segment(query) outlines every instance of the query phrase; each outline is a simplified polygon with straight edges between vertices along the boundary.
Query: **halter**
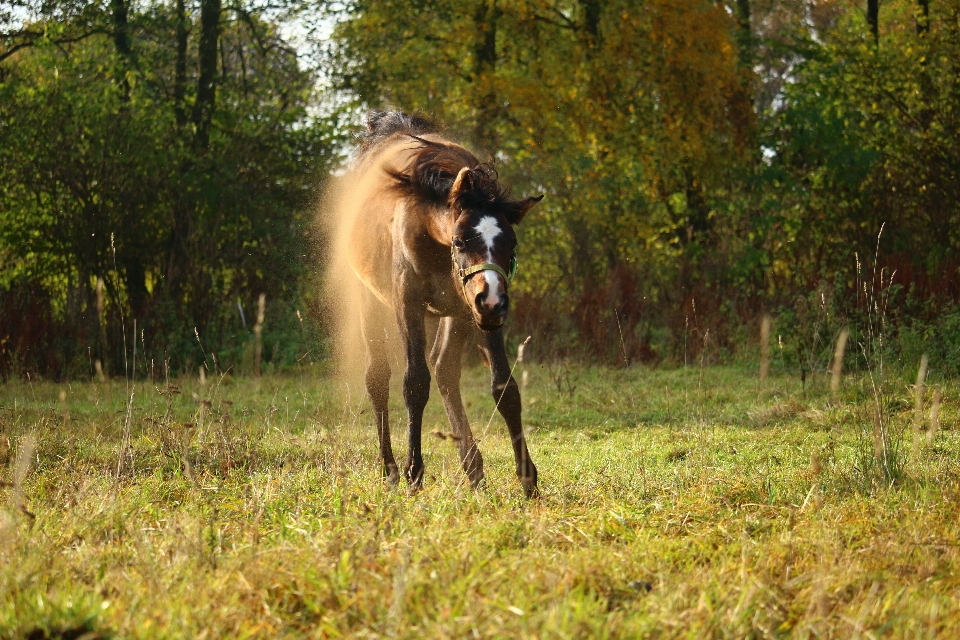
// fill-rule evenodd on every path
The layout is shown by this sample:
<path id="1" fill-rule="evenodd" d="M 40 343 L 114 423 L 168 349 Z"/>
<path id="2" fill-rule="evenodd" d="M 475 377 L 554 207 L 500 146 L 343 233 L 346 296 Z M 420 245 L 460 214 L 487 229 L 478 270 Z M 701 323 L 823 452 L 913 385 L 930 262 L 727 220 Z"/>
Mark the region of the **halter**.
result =
<path id="1" fill-rule="evenodd" d="M 464 299 L 467 299 L 466 282 L 471 276 L 483 271 L 493 271 L 501 275 L 507 284 L 511 283 L 517 269 L 517 260 L 515 254 L 510 260 L 508 267 L 509 271 L 505 271 L 502 267 L 493 263 L 484 263 L 472 266 L 466 269 L 459 268 L 457 264 L 457 250 L 455 246 L 451 245 L 451 254 L 452 260 L 463 289 Z"/>

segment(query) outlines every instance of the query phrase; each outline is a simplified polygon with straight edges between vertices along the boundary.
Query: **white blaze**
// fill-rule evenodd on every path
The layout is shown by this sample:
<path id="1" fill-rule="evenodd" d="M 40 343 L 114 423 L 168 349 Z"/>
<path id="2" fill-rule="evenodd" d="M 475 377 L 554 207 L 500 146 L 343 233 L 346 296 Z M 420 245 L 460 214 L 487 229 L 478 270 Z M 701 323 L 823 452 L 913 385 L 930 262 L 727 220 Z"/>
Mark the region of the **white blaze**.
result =
<path id="1" fill-rule="evenodd" d="M 496 219 L 492 216 L 484 216 L 474 228 L 482 238 L 488 250 L 487 262 L 492 264 L 492 251 L 494 244 L 494 239 L 502 232 Z M 488 292 L 487 297 L 483 300 L 485 305 L 492 308 L 499 303 L 499 277 L 496 272 L 487 270 L 483 274 L 488 286 Z"/>
<path id="2" fill-rule="evenodd" d="M 484 300 L 484 304 L 492 309 L 499 301 L 498 287 L 499 289 L 499 278 L 497 273 L 488 270 L 483 272 L 486 281 L 488 285 L 488 295 Z"/>
<path id="3" fill-rule="evenodd" d="M 496 219 L 492 216 L 485 216 L 474 228 L 483 239 L 488 250 L 488 261 L 492 260 L 492 251 L 494 244 L 494 239 L 502 232 Z"/>

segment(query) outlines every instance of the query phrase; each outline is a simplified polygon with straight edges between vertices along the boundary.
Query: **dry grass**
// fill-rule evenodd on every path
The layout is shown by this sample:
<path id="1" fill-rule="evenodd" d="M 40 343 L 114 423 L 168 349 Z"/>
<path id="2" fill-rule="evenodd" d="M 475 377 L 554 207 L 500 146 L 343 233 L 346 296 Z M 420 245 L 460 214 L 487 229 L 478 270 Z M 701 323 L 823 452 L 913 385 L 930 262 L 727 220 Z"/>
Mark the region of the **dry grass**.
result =
<path id="1" fill-rule="evenodd" d="M 124 384 L 12 384 L 0 389 L 0 459 L 4 484 L 0 498 L 0 636 L 234 637 L 957 637 L 960 633 L 960 521 L 960 443 L 955 432 L 957 387 L 942 388 L 935 440 L 910 460 L 901 487 L 865 485 L 858 469 L 862 426 L 855 384 L 839 399 L 800 388 L 799 381 L 770 376 L 777 393 L 757 393 L 757 380 L 736 369 L 713 368 L 669 371 L 582 369 L 574 393 L 558 392 L 546 369 L 530 364 L 525 407 L 532 451 L 541 471 L 543 499 L 527 503 L 512 473 L 512 457 L 499 418 L 485 431 L 492 406 L 483 369 L 465 374 L 465 399 L 488 466 L 487 487 L 475 492 L 465 482 L 451 441 L 426 438 L 427 487 L 419 495 L 385 489 L 379 479 L 371 415 L 357 391 L 309 376 L 199 382 L 188 379 L 158 390 L 140 383 L 132 411 L 129 464 L 115 477 L 128 411 Z M 890 420 L 910 425 L 915 417 L 912 389 L 904 383 Z M 436 396 L 428 408 L 425 430 L 448 431 Z M 19 453 L 31 436 L 37 445 L 28 461 Z M 404 429 L 397 427 L 395 441 L 403 454 Z"/>

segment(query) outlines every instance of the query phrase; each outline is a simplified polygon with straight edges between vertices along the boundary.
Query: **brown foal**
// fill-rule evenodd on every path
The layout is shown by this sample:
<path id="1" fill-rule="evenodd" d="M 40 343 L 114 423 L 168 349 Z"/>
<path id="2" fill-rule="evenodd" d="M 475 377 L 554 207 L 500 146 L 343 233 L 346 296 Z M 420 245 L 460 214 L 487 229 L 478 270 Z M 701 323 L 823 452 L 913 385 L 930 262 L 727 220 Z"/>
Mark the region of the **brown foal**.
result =
<path id="1" fill-rule="evenodd" d="M 529 455 L 522 426 L 520 393 L 504 348 L 503 325 L 509 309 L 508 286 L 516 267 L 515 251 L 517 240 L 513 228 L 541 197 L 510 201 L 493 170 L 461 146 L 439 137 L 427 121 L 398 112 L 373 112 L 368 116 L 368 127 L 352 177 L 356 184 L 364 184 L 358 205 L 358 213 L 348 237 L 350 266 L 362 283 L 362 332 L 366 350 L 366 388 L 375 411 L 383 472 L 389 483 L 398 483 L 399 473 L 391 445 L 388 406 L 390 371 L 387 342 L 389 309 L 393 310 L 406 357 L 403 390 L 409 425 L 409 450 L 403 472 L 411 488 L 419 489 L 425 472 L 421 449 L 422 416 L 429 394 L 431 375 L 427 362 L 425 316 L 439 317 L 440 326 L 430 357 L 443 403 L 450 421 L 462 465 L 473 487 L 484 479 L 482 457 L 476 445 L 460 395 L 461 355 L 466 344 L 479 332 L 479 342 L 492 371 L 492 396 L 508 427 L 514 451 L 517 475 L 528 497 L 537 492 L 537 470 Z"/>

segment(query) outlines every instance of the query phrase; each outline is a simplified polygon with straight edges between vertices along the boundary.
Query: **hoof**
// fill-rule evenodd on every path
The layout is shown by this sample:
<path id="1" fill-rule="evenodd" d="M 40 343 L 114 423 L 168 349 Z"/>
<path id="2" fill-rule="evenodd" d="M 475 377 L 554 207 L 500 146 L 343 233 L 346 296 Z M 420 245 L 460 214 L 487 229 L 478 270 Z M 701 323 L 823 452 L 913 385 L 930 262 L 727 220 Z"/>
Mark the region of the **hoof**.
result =
<path id="1" fill-rule="evenodd" d="M 520 481 L 525 493 L 525 497 L 529 499 L 536 499 L 540 497 L 540 493 L 537 485 L 537 481 L 536 477 L 521 477 Z"/>
<path id="2" fill-rule="evenodd" d="M 418 465 L 414 464 L 408 464 L 404 474 L 408 484 L 411 493 L 416 493 L 422 488 L 423 478 L 425 469 L 422 463 Z"/>
<path id="3" fill-rule="evenodd" d="M 483 459 L 475 444 L 471 442 L 467 450 L 461 452 L 461 458 L 464 470 L 468 478 L 473 489 L 479 488 L 485 477 L 483 467 Z"/>
<path id="4" fill-rule="evenodd" d="M 384 482 L 391 487 L 396 487 L 399 482 L 399 471 L 397 466 L 393 463 L 382 464 L 382 474 Z"/>
<path id="5" fill-rule="evenodd" d="M 471 488 L 475 490 L 479 489 L 483 484 L 485 479 L 485 475 L 481 469 L 480 471 L 467 474 L 470 481 Z"/>
<path id="6" fill-rule="evenodd" d="M 391 486 L 396 486 L 399 481 L 399 470 L 395 463 L 387 463 L 381 465 L 382 477 L 385 483 Z"/>

